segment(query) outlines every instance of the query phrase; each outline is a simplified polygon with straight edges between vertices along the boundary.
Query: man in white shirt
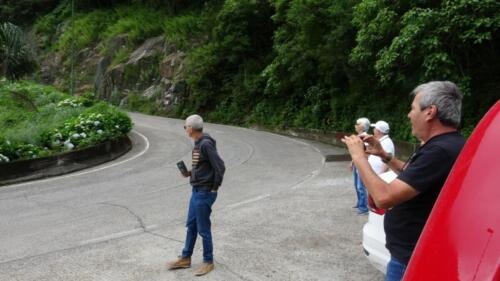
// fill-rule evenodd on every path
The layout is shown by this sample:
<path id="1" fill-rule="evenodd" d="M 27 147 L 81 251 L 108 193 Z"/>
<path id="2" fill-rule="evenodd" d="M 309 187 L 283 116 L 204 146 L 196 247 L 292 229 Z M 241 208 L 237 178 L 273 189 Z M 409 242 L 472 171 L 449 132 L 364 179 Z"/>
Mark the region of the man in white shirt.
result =
<path id="1" fill-rule="evenodd" d="M 389 135 L 390 128 L 388 123 L 384 121 L 380 120 L 370 126 L 373 127 L 374 135 L 375 138 L 378 139 L 382 146 L 385 151 L 390 154 L 394 157 L 395 155 L 395 150 L 394 145 Z M 388 169 L 387 165 L 383 163 L 380 157 L 371 154 L 368 158 L 368 162 L 376 174 L 379 175 L 387 171 Z"/>

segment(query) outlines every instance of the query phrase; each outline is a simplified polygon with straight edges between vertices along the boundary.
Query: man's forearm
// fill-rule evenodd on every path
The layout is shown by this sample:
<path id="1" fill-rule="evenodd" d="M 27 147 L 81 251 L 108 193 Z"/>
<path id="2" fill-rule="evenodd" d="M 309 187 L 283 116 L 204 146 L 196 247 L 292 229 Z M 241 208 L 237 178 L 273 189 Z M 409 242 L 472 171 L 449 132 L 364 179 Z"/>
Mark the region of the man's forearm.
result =
<path id="1" fill-rule="evenodd" d="M 391 169 L 397 174 L 398 174 L 403 171 L 403 169 L 405 164 L 406 163 L 398 159 L 394 158 L 392 160 L 385 165 L 388 165 L 390 169 Z"/>
<path id="2" fill-rule="evenodd" d="M 403 169 L 405 164 L 406 163 L 396 158 L 391 156 L 386 152 L 384 150 L 384 154 L 380 156 L 382 158 L 384 163 L 397 174 L 398 174 L 403 171 Z M 390 156 L 390 161 L 384 161 L 385 160 L 389 158 Z"/>

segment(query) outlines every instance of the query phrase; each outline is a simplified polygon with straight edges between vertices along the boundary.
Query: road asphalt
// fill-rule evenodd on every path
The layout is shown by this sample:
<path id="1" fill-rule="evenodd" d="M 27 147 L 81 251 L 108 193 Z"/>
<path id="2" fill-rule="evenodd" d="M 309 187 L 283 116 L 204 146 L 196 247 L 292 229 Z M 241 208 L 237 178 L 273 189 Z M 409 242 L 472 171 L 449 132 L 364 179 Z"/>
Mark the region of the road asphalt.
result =
<path id="1" fill-rule="evenodd" d="M 226 164 L 227 172 L 212 213 L 212 226 L 214 245 L 215 270 L 204 277 L 194 277 L 194 270 L 202 261 L 201 238 L 198 241 L 193 258 L 193 268 L 171 271 L 166 270 L 165 263 L 179 255 L 183 247 L 188 202 L 191 190 L 187 179 L 180 176 L 175 163 L 182 159 L 190 166 L 192 143 L 184 133 L 182 120 L 178 120 L 130 113 L 135 124 L 131 137 L 135 146 L 130 152 L 116 160 L 86 170 L 55 178 L 0 187 L 0 280 L 78 280 L 214 280 L 221 281 L 244 280 L 359 280 L 376 281 L 383 280 L 383 275 L 371 266 L 364 255 L 362 247 L 362 227 L 368 216 L 358 216 L 351 207 L 355 201 L 352 175 L 348 169 L 348 162 L 324 162 L 323 148 L 318 144 L 260 131 L 221 125 L 207 124 L 205 130 L 217 140 L 217 147 Z M 329 152 L 337 150 L 342 153 L 343 149 L 330 147 Z"/>

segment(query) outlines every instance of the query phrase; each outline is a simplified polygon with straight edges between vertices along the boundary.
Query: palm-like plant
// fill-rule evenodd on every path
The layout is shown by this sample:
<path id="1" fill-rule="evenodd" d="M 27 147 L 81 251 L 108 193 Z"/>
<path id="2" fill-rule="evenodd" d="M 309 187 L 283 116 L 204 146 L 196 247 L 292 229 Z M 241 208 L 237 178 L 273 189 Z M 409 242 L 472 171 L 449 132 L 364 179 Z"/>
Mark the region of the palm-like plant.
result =
<path id="1" fill-rule="evenodd" d="M 36 67 L 36 62 L 33 53 L 27 44 L 25 38 L 23 31 L 17 26 L 8 22 L 6 23 L 0 24 L 0 75 L 4 76 L 11 80 L 16 80 L 27 74 L 32 73 Z"/>

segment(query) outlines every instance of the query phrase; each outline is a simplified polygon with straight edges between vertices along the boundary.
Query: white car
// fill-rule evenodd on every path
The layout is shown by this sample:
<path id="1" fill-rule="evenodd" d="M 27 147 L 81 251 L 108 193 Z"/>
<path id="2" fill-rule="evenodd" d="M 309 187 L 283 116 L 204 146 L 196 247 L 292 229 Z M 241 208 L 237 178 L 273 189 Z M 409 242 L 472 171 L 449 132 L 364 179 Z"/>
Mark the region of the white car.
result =
<path id="1" fill-rule="evenodd" d="M 390 254 L 385 246 L 386 242 L 384 228 L 384 210 L 370 208 L 368 219 L 368 221 L 363 228 L 363 246 L 365 254 L 372 265 L 377 269 L 385 274 L 386 272 L 386 267 L 390 259 Z M 379 175 L 383 180 L 389 183 L 398 176 L 391 170 Z"/>

